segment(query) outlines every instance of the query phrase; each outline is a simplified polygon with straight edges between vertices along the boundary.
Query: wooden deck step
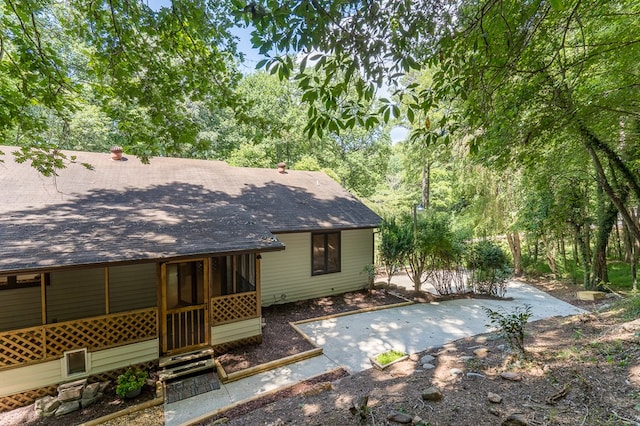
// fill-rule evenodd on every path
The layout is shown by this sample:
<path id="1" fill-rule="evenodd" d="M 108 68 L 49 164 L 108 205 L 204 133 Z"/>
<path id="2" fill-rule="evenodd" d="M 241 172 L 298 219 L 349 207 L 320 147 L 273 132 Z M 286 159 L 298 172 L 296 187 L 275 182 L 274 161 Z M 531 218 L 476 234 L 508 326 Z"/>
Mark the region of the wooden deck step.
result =
<path id="1" fill-rule="evenodd" d="M 203 358 L 212 358 L 214 353 L 213 348 L 209 347 L 208 348 L 200 349 L 195 351 L 189 352 L 167 357 L 161 357 L 159 361 L 159 368 L 165 368 L 174 365 L 187 363 L 191 361 L 197 360 Z"/>
<path id="2" fill-rule="evenodd" d="M 211 358 L 198 360 L 197 361 L 174 367 L 165 369 L 159 372 L 159 380 L 166 382 L 166 381 L 189 375 L 198 372 L 211 369 L 215 369 L 214 359 L 210 357 Z"/>

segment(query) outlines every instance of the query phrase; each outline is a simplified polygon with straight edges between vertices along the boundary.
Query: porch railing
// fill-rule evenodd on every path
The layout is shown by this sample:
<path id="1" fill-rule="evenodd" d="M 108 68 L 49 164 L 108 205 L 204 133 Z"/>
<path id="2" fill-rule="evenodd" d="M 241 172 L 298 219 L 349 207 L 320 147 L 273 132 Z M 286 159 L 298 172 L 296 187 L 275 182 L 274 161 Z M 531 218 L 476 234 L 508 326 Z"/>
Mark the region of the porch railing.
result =
<path id="1" fill-rule="evenodd" d="M 166 342 L 164 346 L 166 353 L 177 349 L 181 349 L 198 346 L 206 343 L 208 331 L 205 326 L 206 312 L 206 304 L 190 306 L 177 309 L 173 309 L 166 314 Z"/>
<path id="2" fill-rule="evenodd" d="M 15 330 L 0 332 L 0 369 L 60 358 L 65 351 L 83 348 L 90 350 L 102 349 L 151 339 L 158 337 L 157 326 L 157 307 L 145 309 L 81 319 Z"/>
<path id="3" fill-rule="evenodd" d="M 258 300 L 257 291 L 220 296 L 211 298 L 211 308 L 212 326 L 219 325 L 243 319 L 258 317 Z"/>

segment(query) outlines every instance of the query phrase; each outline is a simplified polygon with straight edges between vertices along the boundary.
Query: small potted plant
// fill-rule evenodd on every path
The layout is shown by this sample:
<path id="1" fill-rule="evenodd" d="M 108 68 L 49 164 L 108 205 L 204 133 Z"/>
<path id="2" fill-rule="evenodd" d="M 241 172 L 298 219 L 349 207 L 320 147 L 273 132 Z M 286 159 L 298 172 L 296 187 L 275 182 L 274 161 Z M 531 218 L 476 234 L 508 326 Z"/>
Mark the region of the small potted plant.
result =
<path id="1" fill-rule="evenodd" d="M 146 382 L 148 375 L 146 372 L 138 368 L 129 368 L 126 372 L 118 377 L 116 390 L 116 394 L 121 397 L 128 398 L 134 398 L 140 394 L 143 386 Z"/>

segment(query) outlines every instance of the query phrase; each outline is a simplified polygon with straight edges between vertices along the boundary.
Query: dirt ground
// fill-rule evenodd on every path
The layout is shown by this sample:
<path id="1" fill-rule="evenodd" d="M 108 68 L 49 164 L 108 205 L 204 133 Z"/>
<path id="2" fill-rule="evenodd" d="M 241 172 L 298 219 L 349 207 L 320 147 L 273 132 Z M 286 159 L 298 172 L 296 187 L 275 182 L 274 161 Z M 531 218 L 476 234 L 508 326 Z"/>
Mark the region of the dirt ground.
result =
<path id="1" fill-rule="evenodd" d="M 428 425 L 472 424 L 477 425 L 514 424 L 545 425 L 613 425 L 636 424 L 640 419 L 640 322 L 623 318 L 618 310 L 597 311 L 613 299 L 593 303 L 575 300 L 576 288 L 559 283 L 542 281 L 531 283 L 559 298 L 593 312 L 566 318 L 552 318 L 528 324 L 525 342 L 528 358 L 520 359 L 511 354 L 505 341 L 494 333 L 457 341 L 435 351 L 412 354 L 410 359 L 381 371 L 374 369 L 352 375 L 340 370 L 236 407 L 201 424 L 209 425 L 215 422 L 233 425 L 398 425 L 396 420 Z M 266 308 L 262 311 L 266 319 L 263 344 L 231 352 L 219 357 L 228 373 L 312 348 L 287 325 L 292 321 L 404 301 L 382 290 L 371 292 L 360 292 Z M 110 424 L 162 425 L 163 420 L 160 406 L 115 421 Z M 5 422 L 10 418 L 7 413 L 0 413 L 0 424 L 77 424 L 87 420 L 74 417 L 40 423 L 24 417 L 17 423 Z M 423 390 L 436 385 L 443 397 L 438 401 L 425 401 L 422 396 Z M 400 291 L 403 297 L 427 303 L 430 298 Z M 420 362 L 424 355 L 433 355 L 433 368 L 424 368 Z M 505 379 L 500 375 L 505 372 L 514 373 Z"/>
<path id="2" fill-rule="evenodd" d="M 435 351 L 412 354 L 409 360 L 397 364 L 383 371 L 373 369 L 337 379 L 326 377 L 298 384 L 281 392 L 233 409 L 203 423 L 208 426 L 214 422 L 231 425 L 394 425 L 403 422 L 428 425 L 494 425 L 498 424 L 559 425 L 613 425 L 636 424 L 640 421 L 640 320 L 625 319 L 617 309 L 598 311 L 613 302 L 610 298 L 596 303 L 577 300 L 574 293 L 579 289 L 556 282 L 534 282 L 536 286 L 562 299 L 593 312 L 566 318 L 556 317 L 527 324 L 525 343 L 528 356 L 523 359 L 510 352 L 505 340 L 492 333 L 459 340 Z M 440 390 L 442 397 L 437 401 L 423 400 L 423 391 L 433 386 Z M 424 368 L 420 362 L 425 355 L 432 355 L 434 368 Z"/>

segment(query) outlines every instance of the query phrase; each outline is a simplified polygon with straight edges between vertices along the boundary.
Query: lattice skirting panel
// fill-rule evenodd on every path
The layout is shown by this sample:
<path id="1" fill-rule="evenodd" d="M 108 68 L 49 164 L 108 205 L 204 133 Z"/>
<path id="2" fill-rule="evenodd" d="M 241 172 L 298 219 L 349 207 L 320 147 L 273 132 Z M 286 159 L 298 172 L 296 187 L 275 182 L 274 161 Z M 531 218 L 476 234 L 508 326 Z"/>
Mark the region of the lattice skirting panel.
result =
<path id="1" fill-rule="evenodd" d="M 49 386 L 45 387 L 7 396 L 0 397 L 0 412 L 8 411 L 28 405 L 32 404 L 36 399 L 49 395 L 55 395 L 57 391 L 57 386 Z"/>
<path id="2" fill-rule="evenodd" d="M 48 395 L 55 396 L 57 392 L 57 386 L 48 386 L 35 389 L 7 396 L 0 397 L 0 413 L 33 404 L 38 399 Z M 87 379 L 90 383 L 109 380 L 115 382 L 118 376 L 124 373 L 128 367 L 114 370 L 91 376 Z M 158 361 L 150 361 L 148 362 L 134 365 L 133 367 L 137 367 L 147 371 L 158 371 Z"/>
<path id="3" fill-rule="evenodd" d="M 256 292 L 249 292 L 211 298 L 211 313 L 212 325 L 218 325 L 241 319 L 254 317 L 258 315 L 258 301 Z"/>
<path id="4" fill-rule="evenodd" d="M 60 358 L 65 351 L 87 347 L 89 351 L 157 337 L 157 308 L 153 308 L 76 320 L 17 330 L 13 330 L 0 332 L 0 368 L 27 364 Z"/>
<path id="5" fill-rule="evenodd" d="M 213 346 L 215 353 L 224 353 L 231 350 L 239 347 L 260 344 L 262 343 L 262 336 L 254 336 L 239 340 L 216 345 Z"/>

